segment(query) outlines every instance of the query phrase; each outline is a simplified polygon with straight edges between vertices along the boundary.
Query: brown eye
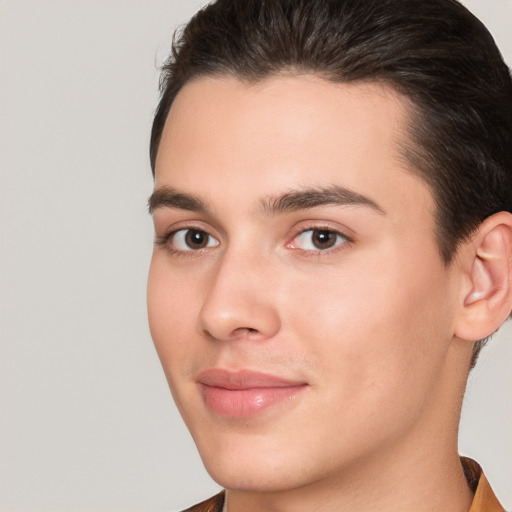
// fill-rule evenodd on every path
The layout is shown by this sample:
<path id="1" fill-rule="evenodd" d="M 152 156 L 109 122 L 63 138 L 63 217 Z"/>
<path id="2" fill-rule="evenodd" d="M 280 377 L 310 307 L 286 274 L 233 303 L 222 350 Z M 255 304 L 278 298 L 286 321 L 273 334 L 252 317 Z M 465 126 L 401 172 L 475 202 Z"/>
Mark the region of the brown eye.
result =
<path id="1" fill-rule="evenodd" d="M 205 232 L 194 230 L 188 230 L 185 236 L 185 241 L 188 247 L 195 249 L 201 249 L 207 246 L 208 242 L 208 236 Z"/>
<path id="2" fill-rule="evenodd" d="M 344 235 L 336 231 L 325 229 L 310 229 L 304 231 L 294 238 L 292 245 L 293 248 L 300 249 L 306 251 L 323 251 L 331 249 L 349 241 Z"/>
<path id="3" fill-rule="evenodd" d="M 338 234 L 331 231 L 325 230 L 313 230 L 311 237 L 311 241 L 316 248 L 321 250 L 324 249 L 328 249 L 335 246 L 338 236 Z"/>
<path id="4" fill-rule="evenodd" d="M 181 229 L 174 233 L 171 240 L 172 244 L 177 251 L 195 251 L 216 246 L 220 244 L 215 238 L 206 232 L 198 229 Z"/>

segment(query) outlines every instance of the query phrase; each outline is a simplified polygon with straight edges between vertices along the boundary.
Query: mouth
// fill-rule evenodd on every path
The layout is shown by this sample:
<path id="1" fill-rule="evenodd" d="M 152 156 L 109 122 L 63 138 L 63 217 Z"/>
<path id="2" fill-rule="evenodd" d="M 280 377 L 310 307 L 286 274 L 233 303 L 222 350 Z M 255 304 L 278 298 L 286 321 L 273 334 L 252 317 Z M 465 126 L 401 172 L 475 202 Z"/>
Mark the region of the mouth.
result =
<path id="1" fill-rule="evenodd" d="M 213 368 L 202 372 L 198 376 L 197 381 L 201 390 L 204 403 L 210 411 L 221 416 L 233 418 L 247 418 L 255 416 L 272 406 L 293 401 L 308 385 L 305 381 L 291 380 L 270 374 L 245 370 L 230 370 L 218 368 Z"/>

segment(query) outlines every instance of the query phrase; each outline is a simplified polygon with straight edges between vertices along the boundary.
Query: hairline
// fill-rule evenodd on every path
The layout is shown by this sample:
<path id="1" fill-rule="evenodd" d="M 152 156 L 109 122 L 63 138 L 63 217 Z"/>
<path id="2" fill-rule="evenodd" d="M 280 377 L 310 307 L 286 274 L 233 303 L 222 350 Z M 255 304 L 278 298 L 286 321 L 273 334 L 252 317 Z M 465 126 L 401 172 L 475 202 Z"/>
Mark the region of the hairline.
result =
<path id="1" fill-rule="evenodd" d="M 164 129 L 173 105 L 181 91 L 188 85 L 208 78 L 221 80 L 226 79 L 234 79 L 247 86 L 263 84 L 277 78 L 291 78 L 308 76 L 317 77 L 329 84 L 374 85 L 381 86 L 383 90 L 394 95 L 401 105 L 404 113 L 404 120 L 399 129 L 399 136 L 395 142 L 396 156 L 400 162 L 404 164 L 403 169 L 426 185 L 433 199 L 434 209 L 432 213 L 433 233 L 440 256 L 446 268 L 450 265 L 457 250 L 457 246 L 450 251 L 445 248 L 442 239 L 441 208 L 440 199 L 435 188 L 428 178 L 432 171 L 421 169 L 417 162 L 425 160 L 425 148 L 417 141 L 418 135 L 415 130 L 415 124 L 420 124 L 425 114 L 423 107 L 408 94 L 403 91 L 399 83 L 386 77 L 378 76 L 356 79 L 345 79 L 323 70 L 289 65 L 263 74 L 255 73 L 240 73 L 236 70 L 229 68 L 197 72 L 186 80 L 170 99 L 158 139 L 155 142 L 155 152 L 152 164 L 153 177 L 156 177 L 156 162 Z"/>

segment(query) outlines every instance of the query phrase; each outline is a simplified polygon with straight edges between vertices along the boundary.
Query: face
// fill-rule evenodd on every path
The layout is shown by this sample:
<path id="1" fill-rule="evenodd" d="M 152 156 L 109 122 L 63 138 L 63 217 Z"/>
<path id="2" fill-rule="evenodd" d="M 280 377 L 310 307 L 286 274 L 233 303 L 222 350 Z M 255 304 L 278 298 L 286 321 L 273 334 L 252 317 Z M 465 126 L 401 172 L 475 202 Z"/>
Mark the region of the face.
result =
<path id="1" fill-rule="evenodd" d="M 156 165 L 155 192 L 151 201 L 156 237 L 149 278 L 148 301 L 152 336 L 177 405 L 213 478 L 226 488 L 275 491 L 331 480 L 414 448 L 446 418 L 446 361 L 453 329 L 458 283 L 455 269 L 443 265 L 435 241 L 433 223 L 434 202 L 427 186 L 413 174 L 400 156 L 398 146 L 405 141 L 406 102 L 391 90 L 375 84 L 331 84 L 315 76 L 276 77 L 250 85 L 228 78 L 203 78 L 187 85 L 176 98 L 165 126 Z"/>

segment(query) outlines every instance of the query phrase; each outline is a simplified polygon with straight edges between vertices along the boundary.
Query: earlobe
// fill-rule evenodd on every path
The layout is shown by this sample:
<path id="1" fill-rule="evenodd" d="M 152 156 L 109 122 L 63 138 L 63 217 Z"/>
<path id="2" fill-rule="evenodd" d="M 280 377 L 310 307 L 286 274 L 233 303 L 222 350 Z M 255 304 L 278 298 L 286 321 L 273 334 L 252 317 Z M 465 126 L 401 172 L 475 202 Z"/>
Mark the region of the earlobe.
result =
<path id="1" fill-rule="evenodd" d="M 469 282 L 463 293 L 463 307 L 456 327 L 455 334 L 458 338 L 474 341 L 485 338 L 497 330 L 510 314 L 512 307 L 512 214 L 505 212 L 500 212 L 490 217 L 483 222 L 469 245 L 466 255 L 469 259 L 466 266 Z"/>

